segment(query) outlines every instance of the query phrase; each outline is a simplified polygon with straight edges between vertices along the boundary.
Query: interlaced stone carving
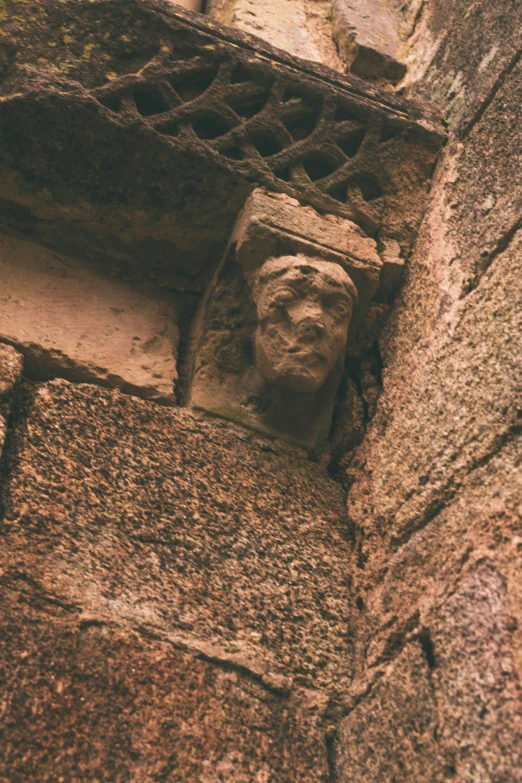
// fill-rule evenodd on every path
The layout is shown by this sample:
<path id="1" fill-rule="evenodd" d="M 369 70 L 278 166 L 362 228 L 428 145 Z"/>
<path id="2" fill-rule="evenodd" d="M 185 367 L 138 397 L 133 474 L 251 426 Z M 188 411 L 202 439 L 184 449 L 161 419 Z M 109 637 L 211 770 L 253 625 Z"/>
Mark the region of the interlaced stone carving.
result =
<path id="1" fill-rule="evenodd" d="M 430 177 L 443 137 L 441 124 L 429 109 L 314 63 L 300 60 L 258 39 L 161 0 L 45 0 L 26 0 L 23 26 L 8 20 L 0 25 L 12 42 L 0 82 L 0 142 L 3 152 L 3 199 L 0 220 L 15 228 L 67 254 L 121 267 L 142 270 L 175 290 L 203 291 L 245 200 L 256 186 L 291 196 L 321 212 L 348 219 L 379 240 L 379 248 L 395 241 L 403 258 L 408 255 L 425 207 Z M 35 220 L 41 192 L 48 194 L 46 220 Z"/>
<path id="2" fill-rule="evenodd" d="M 392 188 L 384 159 L 391 143 L 399 136 L 404 140 L 413 123 L 401 112 L 385 110 L 358 96 L 322 80 L 303 80 L 302 75 L 267 58 L 218 41 L 211 43 L 206 39 L 196 42 L 185 34 L 163 45 L 154 57 L 135 74 L 125 74 L 94 90 L 93 96 L 113 114 L 128 122 L 141 122 L 176 145 L 197 145 L 211 155 L 225 159 L 238 173 L 292 195 L 305 193 L 308 199 L 329 211 L 355 219 L 372 232 L 378 228 L 386 194 Z"/>

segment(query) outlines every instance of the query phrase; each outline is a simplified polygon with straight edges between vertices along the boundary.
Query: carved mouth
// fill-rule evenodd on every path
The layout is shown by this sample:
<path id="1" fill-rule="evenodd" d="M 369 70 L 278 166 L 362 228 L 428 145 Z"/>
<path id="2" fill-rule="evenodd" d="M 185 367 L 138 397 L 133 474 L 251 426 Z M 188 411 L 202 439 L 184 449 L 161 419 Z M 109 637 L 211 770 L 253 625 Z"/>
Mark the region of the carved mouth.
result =
<path id="1" fill-rule="evenodd" d="M 323 356 L 321 352 L 316 348 L 312 346 L 292 346 L 287 349 L 287 353 L 291 354 L 300 358 L 318 359 L 322 360 Z"/>

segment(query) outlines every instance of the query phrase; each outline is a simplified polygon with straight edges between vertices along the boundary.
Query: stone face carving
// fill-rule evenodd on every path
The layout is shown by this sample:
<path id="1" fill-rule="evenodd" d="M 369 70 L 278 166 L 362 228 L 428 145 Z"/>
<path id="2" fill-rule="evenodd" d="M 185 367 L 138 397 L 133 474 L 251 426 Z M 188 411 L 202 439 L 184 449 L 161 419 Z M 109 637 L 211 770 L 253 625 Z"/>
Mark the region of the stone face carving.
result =
<path id="1" fill-rule="evenodd" d="M 255 334 L 255 365 L 260 375 L 268 382 L 299 393 L 313 393 L 321 388 L 344 352 L 354 304 L 358 297 L 356 288 L 344 270 L 339 265 L 300 255 L 268 259 L 252 278 L 252 294 L 257 310 L 257 326 Z"/>
<path id="2" fill-rule="evenodd" d="M 319 452 L 328 439 L 337 392 L 344 370 L 345 355 L 368 309 L 369 303 L 378 286 L 382 263 L 376 251 L 375 242 L 367 237 L 350 221 L 323 216 L 285 196 L 277 196 L 258 190 L 251 195 L 238 219 L 222 263 L 210 285 L 197 319 L 192 338 L 192 362 L 188 404 Z"/>
<path id="3" fill-rule="evenodd" d="M 336 263 L 302 255 L 269 258 L 256 272 L 246 274 L 233 256 L 227 258 L 210 290 L 207 301 L 200 315 L 190 399 L 191 405 L 311 449 L 318 447 L 327 439 L 337 390 L 342 375 L 345 350 L 353 306 L 357 299 L 357 290 L 342 267 Z"/>

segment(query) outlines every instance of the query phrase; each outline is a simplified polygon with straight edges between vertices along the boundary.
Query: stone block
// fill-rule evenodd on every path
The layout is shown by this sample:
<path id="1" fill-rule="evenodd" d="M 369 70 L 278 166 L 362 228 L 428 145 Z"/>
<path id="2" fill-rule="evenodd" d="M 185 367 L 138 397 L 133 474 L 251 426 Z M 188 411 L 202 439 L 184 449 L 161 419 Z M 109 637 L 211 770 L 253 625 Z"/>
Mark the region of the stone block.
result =
<path id="1" fill-rule="evenodd" d="M 431 607 L 422 609 L 410 627 L 411 642 L 406 642 L 406 634 L 388 631 L 396 643 L 387 650 L 392 660 L 380 659 L 386 666 L 376 678 L 375 661 L 369 656 L 367 674 L 373 675 L 373 686 L 340 726 L 337 759 L 338 774 L 340 782 L 399 780 L 409 783 L 456 780 L 504 783 L 522 780 L 522 754 L 519 729 L 522 717 L 518 633 L 517 618 L 511 615 L 505 580 L 484 550 L 482 556 L 470 557 L 467 567 L 462 565 L 452 577 L 441 561 L 437 580 L 431 586 Z M 390 611 L 410 612 L 404 592 Z M 452 540 L 446 529 L 444 550 L 451 548 Z M 400 593 L 401 586 L 398 571 L 392 579 Z M 417 561 L 417 572 L 423 580 L 423 564 Z"/>
<path id="2" fill-rule="evenodd" d="M 333 0 L 332 7 L 333 31 L 340 53 L 349 71 L 365 79 L 397 83 L 405 76 L 407 68 L 405 58 L 408 52 L 407 44 L 400 34 L 403 23 L 400 14 L 388 4 L 375 0 Z"/>
<path id="3" fill-rule="evenodd" d="M 519 576 L 522 565 L 522 541 L 520 537 L 520 520 L 522 509 L 522 475 L 519 464 L 522 440 L 519 434 L 504 444 L 495 456 L 469 474 L 463 482 L 456 497 L 443 508 L 430 523 L 416 533 L 392 555 L 387 555 L 387 569 L 382 568 L 382 554 L 372 559 L 365 568 L 354 571 L 355 590 L 362 610 L 357 612 L 358 658 L 357 667 L 370 666 L 387 661 L 415 617 L 414 624 L 430 625 L 435 612 L 459 588 L 459 584 L 485 559 L 493 563 L 505 586 L 506 595 L 502 598 L 503 612 L 510 617 L 514 628 L 522 628 L 522 587 Z M 512 634 L 512 654 L 522 677 L 522 646 L 519 634 Z"/>
<path id="4" fill-rule="evenodd" d="M 305 206 L 283 194 L 274 194 L 257 189 L 249 198 L 238 218 L 230 240 L 235 246 L 236 259 L 248 274 L 260 266 L 267 258 L 301 253 L 308 256 L 316 256 L 343 266 L 357 287 L 358 295 L 357 307 L 352 320 L 351 333 L 355 333 L 379 284 L 383 263 L 377 252 L 376 242 L 352 222 L 334 215 L 322 215 L 311 207 Z"/>
<path id="5" fill-rule="evenodd" d="M 448 171 L 442 215 L 446 218 L 443 225 L 434 221 L 432 229 L 434 247 L 446 247 L 446 261 L 452 265 L 452 275 L 464 294 L 473 289 L 484 271 L 507 246 L 521 224 L 522 206 L 522 191 L 517 177 L 521 158 L 518 151 L 522 148 L 522 130 L 519 119 L 519 109 L 522 99 L 522 63 L 520 63 L 505 77 L 479 120 L 470 131 L 467 144 L 454 143 L 447 152 L 452 156 L 444 168 Z"/>
<path id="6" fill-rule="evenodd" d="M 265 0 L 209 0 L 206 7 L 206 13 L 221 22 L 268 41 L 272 45 L 296 57 L 321 63 L 342 71 L 342 61 L 338 58 L 332 38 L 331 26 L 329 22 L 328 5 L 324 0 L 315 0 L 312 4 L 304 0 L 281 0 L 275 5 L 266 3 Z M 323 18 L 323 25 L 317 25 L 317 17 Z M 317 13 L 318 7 L 323 13 Z"/>
<path id="7" fill-rule="evenodd" d="M 522 43 L 522 9 L 517 0 L 507 0 L 501 3 L 492 3 L 482 0 L 470 6 L 468 0 L 429 0 L 413 8 L 414 34 L 410 41 L 414 55 L 410 75 L 412 83 L 409 93 L 439 105 L 447 112 L 450 127 L 458 133 L 467 132 L 481 116 L 513 67 L 519 60 L 519 54 Z"/>
<path id="8" fill-rule="evenodd" d="M 381 783 L 385 781 L 400 781 L 404 783 L 446 783 L 444 755 L 439 750 L 437 737 L 438 717 L 436 697 L 433 691 L 428 663 L 418 642 L 413 642 L 408 645 L 381 680 L 375 683 L 371 692 L 340 724 L 336 745 L 335 764 L 338 783 Z"/>
<path id="9" fill-rule="evenodd" d="M 13 437 L 9 475 L 4 491 L 4 514 L 1 531 L 0 566 L 13 575 L 21 571 L 40 585 L 44 593 L 97 621 L 129 625 L 241 672 L 275 690 L 284 693 L 301 687 L 333 693 L 345 688 L 350 675 L 350 641 L 347 625 L 349 597 L 346 569 L 351 550 L 346 524 L 343 490 L 316 465 L 303 458 L 302 452 L 260 437 L 228 422 L 148 402 L 107 389 L 57 380 L 28 390 Z"/>
<path id="10" fill-rule="evenodd" d="M 0 297 L 0 338 L 14 346 L 24 355 L 26 373 L 35 378 L 63 377 L 82 382 L 95 382 L 167 404 L 173 404 L 178 335 L 174 305 L 162 291 L 151 286 L 143 290 L 135 289 L 120 280 L 106 276 L 71 259 L 18 237 L 0 235 L 0 275 L 2 282 Z"/>
<path id="11" fill-rule="evenodd" d="M 520 232 L 482 277 L 477 288 L 455 305 L 441 329 L 430 336 L 431 343 L 422 345 L 422 351 L 391 373 L 384 373 L 384 389 L 388 398 L 379 420 L 359 455 L 360 474 L 349 494 L 350 517 L 365 529 L 374 526 L 394 548 L 405 541 L 417 528 L 422 526 L 456 494 L 468 474 L 482 463 L 492 458 L 518 429 L 522 404 L 520 383 L 521 355 L 518 336 L 522 328 L 522 313 L 519 303 L 522 296 L 521 280 L 522 236 Z M 385 364 L 390 363 L 392 354 L 386 353 L 387 330 L 385 330 L 384 352 Z M 408 324 L 415 313 L 409 312 Z M 380 438 L 385 426 L 386 438 Z"/>
<path id="12" fill-rule="evenodd" d="M 394 240 L 383 241 L 383 248 L 380 253 L 381 260 L 383 265 L 380 277 L 378 290 L 375 295 L 376 299 L 380 301 L 388 299 L 397 289 L 403 278 L 405 270 L 405 261 L 401 254 L 401 249 L 399 243 Z"/>
<path id="13" fill-rule="evenodd" d="M 461 580 L 457 588 L 433 618 L 430 630 L 434 664 L 434 681 L 439 711 L 444 716 L 439 741 L 451 758 L 456 779 L 501 783 L 522 781 L 522 748 L 520 740 L 520 727 L 522 723 L 522 692 L 520 676 L 516 669 L 514 637 L 518 629 L 508 610 L 504 580 L 492 563 L 485 560 Z"/>
<path id="14" fill-rule="evenodd" d="M 3 746 L 0 762 L 1 783 L 44 783 L 97 781 L 101 783 L 127 783 L 131 780 L 143 783 L 214 783 L 280 780 L 286 783 L 325 783 L 328 779 L 325 746 L 320 724 L 321 713 L 313 699 L 291 698 L 271 692 L 244 673 L 197 658 L 160 639 L 107 623 L 94 621 L 40 591 L 31 579 L 18 578 L 7 585 L 4 577 L 1 593 L 0 646 L 3 709 L 0 718 Z"/>

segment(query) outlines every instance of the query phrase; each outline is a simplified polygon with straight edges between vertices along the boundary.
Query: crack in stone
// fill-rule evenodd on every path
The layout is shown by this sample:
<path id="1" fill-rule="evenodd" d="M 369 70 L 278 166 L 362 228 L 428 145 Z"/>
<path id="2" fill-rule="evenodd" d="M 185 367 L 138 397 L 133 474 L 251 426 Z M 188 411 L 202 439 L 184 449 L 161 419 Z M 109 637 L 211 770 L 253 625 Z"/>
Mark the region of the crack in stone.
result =
<path id="1" fill-rule="evenodd" d="M 522 214 L 517 221 L 499 238 L 494 248 L 481 263 L 479 269 L 461 296 L 461 299 L 473 292 L 478 286 L 482 278 L 489 269 L 497 257 L 506 251 L 517 234 L 522 228 Z"/>
<path id="2" fill-rule="evenodd" d="M 424 529 L 431 522 L 454 501 L 462 487 L 463 482 L 476 470 L 484 467 L 495 457 L 513 440 L 522 433 L 522 421 L 516 421 L 502 433 L 497 436 L 493 445 L 486 453 L 476 459 L 472 463 L 458 479 L 454 476 L 450 476 L 444 486 L 436 492 L 436 496 L 429 505 L 419 521 L 415 520 L 403 530 L 401 534 L 394 537 L 389 541 L 393 551 L 397 551 L 409 541 L 413 535 Z"/>
<path id="3" fill-rule="evenodd" d="M 495 81 L 489 93 L 483 101 L 475 113 L 471 118 L 457 133 L 458 140 L 463 140 L 467 138 L 473 129 L 478 123 L 486 112 L 512 72 L 516 67 L 522 58 L 522 48 L 514 55 L 506 66 L 501 72 Z"/>

